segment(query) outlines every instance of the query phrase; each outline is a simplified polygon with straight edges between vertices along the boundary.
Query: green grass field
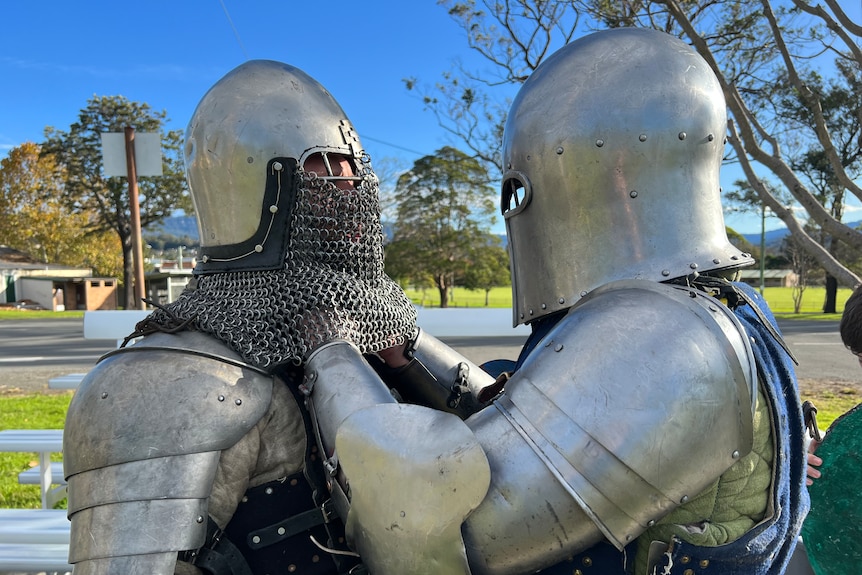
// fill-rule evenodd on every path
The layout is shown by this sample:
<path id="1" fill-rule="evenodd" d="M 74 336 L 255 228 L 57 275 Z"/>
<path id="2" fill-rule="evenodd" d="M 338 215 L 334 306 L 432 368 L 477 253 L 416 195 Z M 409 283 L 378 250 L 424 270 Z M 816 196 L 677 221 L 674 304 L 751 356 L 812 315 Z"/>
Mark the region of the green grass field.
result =
<path id="1" fill-rule="evenodd" d="M 825 288 L 819 287 L 809 287 L 804 292 L 799 318 L 812 319 L 811 315 L 818 315 L 824 319 L 838 319 L 843 309 L 843 305 L 852 292 L 849 288 L 839 288 L 837 298 L 837 308 L 838 314 L 823 314 L 822 310 L 825 293 Z M 775 314 L 785 318 L 791 319 L 797 315 L 793 313 L 794 308 L 792 288 L 766 288 L 764 294 L 765 299 Z M 449 303 L 449 307 L 485 307 L 485 292 L 481 290 L 469 290 L 457 287 L 452 289 Z M 425 307 L 438 307 L 440 300 L 437 289 L 418 290 L 409 288 L 404 291 L 415 304 Z M 488 307 L 510 307 L 512 304 L 511 287 L 499 287 L 491 290 L 488 295 Z"/>
<path id="2" fill-rule="evenodd" d="M 59 393 L 16 395 L 0 395 L 0 429 L 63 429 L 65 421 L 65 415 L 72 397 L 72 392 Z M 0 508 L 40 508 L 40 490 L 38 485 L 22 485 L 18 483 L 18 474 L 38 464 L 37 453 L 20 453 L 0 452 Z M 59 507 L 66 505 L 64 501 Z"/>

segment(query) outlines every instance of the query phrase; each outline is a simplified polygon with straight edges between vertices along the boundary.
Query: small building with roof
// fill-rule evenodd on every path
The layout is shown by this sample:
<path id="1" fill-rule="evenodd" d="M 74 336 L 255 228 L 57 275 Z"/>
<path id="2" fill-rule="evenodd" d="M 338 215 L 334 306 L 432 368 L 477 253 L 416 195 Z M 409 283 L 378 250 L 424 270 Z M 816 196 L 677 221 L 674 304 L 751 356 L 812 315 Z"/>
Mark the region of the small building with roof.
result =
<path id="1" fill-rule="evenodd" d="M 110 310 L 117 309 L 117 278 L 94 277 L 90 268 L 67 266 L 36 261 L 25 253 L 4 245 L 0 245 L 0 306 L 9 307 L 51 310 L 55 311 L 74 310 Z"/>

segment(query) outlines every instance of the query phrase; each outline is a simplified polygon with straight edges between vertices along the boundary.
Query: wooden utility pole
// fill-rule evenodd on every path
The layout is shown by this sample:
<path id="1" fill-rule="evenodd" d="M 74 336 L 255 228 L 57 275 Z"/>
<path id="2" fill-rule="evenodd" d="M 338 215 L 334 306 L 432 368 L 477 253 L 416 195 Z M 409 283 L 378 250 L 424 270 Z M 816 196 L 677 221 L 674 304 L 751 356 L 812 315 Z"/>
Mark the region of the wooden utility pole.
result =
<path id="1" fill-rule="evenodd" d="M 135 129 L 128 126 L 124 128 L 126 160 L 131 218 L 131 227 L 134 273 L 134 295 L 135 303 L 127 302 L 127 308 L 145 310 L 146 306 L 143 300 L 145 284 L 141 232 L 140 209 L 138 193 L 137 177 L 135 155 Z"/>

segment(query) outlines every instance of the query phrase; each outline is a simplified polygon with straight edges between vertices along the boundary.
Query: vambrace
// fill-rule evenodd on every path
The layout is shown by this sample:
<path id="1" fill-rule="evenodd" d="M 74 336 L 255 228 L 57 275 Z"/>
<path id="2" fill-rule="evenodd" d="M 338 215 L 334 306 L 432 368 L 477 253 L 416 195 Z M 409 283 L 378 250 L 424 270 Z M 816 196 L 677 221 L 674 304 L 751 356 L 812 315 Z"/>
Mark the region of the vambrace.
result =
<path id="1" fill-rule="evenodd" d="M 325 459 L 325 466 L 335 480 L 331 481 L 334 501 L 345 522 L 348 541 L 374 575 L 470 574 L 461 533 L 462 522 L 485 496 L 490 479 L 487 458 L 469 428 L 455 415 L 417 405 L 397 403 L 385 385 L 353 345 L 344 341 L 335 341 L 317 348 L 308 358 L 303 387 Z"/>
<path id="2" fill-rule="evenodd" d="M 265 413 L 272 398 L 272 378 L 239 360 L 234 352 L 200 332 L 184 332 L 174 335 L 160 333 L 148 336 L 134 346 L 107 354 L 86 376 L 69 406 L 64 435 L 64 468 L 68 483 L 68 513 L 71 523 L 70 563 L 75 564 L 75 575 L 120 573 L 139 574 L 173 574 L 178 551 L 198 548 L 204 543 L 207 526 L 207 507 L 221 451 L 233 445 L 249 431 Z"/>
<path id="3" fill-rule="evenodd" d="M 551 566 L 605 538 L 620 550 L 656 521 L 701 491 L 752 449 L 756 376 L 754 359 L 746 332 L 732 313 L 718 301 L 692 288 L 627 279 L 605 285 L 584 297 L 545 337 L 507 383 L 507 390 L 491 406 L 466 420 L 489 457 L 492 481 L 487 497 L 467 519 L 463 533 L 473 574 L 520 574 Z"/>
<path id="4" fill-rule="evenodd" d="M 406 402 L 413 403 L 452 413 L 464 419 L 486 406 L 498 391 L 495 383 L 495 379 L 471 361 L 430 334 L 419 329 L 415 337 L 408 342 L 406 354 L 410 360 L 409 364 L 399 369 L 391 370 L 383 370 L 386 375 L 386 380 Z"/>

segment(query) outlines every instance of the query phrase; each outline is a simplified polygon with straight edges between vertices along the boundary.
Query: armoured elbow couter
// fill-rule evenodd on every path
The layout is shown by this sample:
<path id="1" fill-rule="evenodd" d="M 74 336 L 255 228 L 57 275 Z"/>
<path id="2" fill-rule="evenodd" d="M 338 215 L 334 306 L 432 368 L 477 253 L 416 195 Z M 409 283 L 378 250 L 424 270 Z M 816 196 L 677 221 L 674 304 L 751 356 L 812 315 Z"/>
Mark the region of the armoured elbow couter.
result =
<path id="1" fill-rule="evenodd" d="M 304 390 L 333 478 L 331 485 L 336 506 L 345 522 L 348 541 L 375 575 L 470 574 L 461 534 L 461 526 L 465 518 L 481 501 L 487 490 L 490 472 L 485 454 L 466 424 L 454 415 L 417 405 L 398 403 L 355 346 L 345 341 L 333 341 L 314 350 L 308 357 Z"/>

